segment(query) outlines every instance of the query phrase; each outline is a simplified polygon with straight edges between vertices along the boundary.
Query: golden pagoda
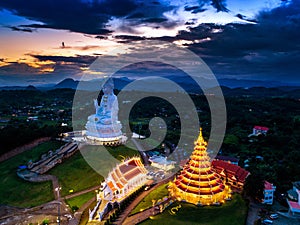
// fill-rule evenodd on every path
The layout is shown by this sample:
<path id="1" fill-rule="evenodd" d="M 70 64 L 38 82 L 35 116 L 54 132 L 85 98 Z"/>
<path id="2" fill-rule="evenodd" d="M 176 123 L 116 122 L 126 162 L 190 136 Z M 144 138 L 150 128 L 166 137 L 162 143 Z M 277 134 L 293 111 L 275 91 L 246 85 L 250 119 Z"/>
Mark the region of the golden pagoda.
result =
<path id="1" fill-rule="evenodd" d="M 171 196 L 175 198 L 179 201 L 184 201 L 198 205 L 212 205 L 210 204 L 218 205 L 224 202 L 224 200 L 230 197 L 230 189 L 221 178 L 221 176 L 214 171 L 211 166 L 210 158 L 207 153 L 207 143 L 204 139 L 202 135 L 202 128 L 200 128 L 199 136 L 195 144 L 194 150 L 191 155 L 189 160 L 180 173 L 174 180 L 174 181 L 170 183 L 168 188 Z"/>

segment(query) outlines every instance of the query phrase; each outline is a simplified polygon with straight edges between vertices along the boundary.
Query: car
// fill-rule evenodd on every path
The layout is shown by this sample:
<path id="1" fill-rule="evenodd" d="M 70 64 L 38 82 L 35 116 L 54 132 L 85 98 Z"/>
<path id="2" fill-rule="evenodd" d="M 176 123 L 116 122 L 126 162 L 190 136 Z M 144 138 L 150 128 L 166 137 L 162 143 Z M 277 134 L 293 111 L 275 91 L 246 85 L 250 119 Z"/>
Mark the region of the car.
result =
<path id="1" fill-rule="evenodd" d="M 280 216 L 276 213 L 274 213 L 270 215 L 269 218 L 275 220 L 273 219 L 278 219 L 279 217 Z"/>
<path id="2" fill-rule="evenodd" d="M 272 224 L 273 224 L 273 221 L 268 219 L 264 219 L 262 222 L 262 224 L 267 224 L 265 225 Z"/>

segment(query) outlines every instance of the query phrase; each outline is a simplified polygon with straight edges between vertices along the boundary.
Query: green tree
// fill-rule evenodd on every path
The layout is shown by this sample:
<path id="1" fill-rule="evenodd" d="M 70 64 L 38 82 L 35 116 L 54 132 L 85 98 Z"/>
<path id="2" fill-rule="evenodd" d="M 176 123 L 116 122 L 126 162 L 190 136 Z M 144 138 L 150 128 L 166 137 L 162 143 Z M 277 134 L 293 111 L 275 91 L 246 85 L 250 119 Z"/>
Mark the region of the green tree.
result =
<path id="1" fill-rule="evenodd" d="M 258 173 L 257 174 L 253 173 L 255 174 L 251 174 L 248 176 L 244 185 L 244 194 L 259 202 L 263 199 L 264 195 L 263 193 L 264 191 L 264 179 L 262 175 Z"/>

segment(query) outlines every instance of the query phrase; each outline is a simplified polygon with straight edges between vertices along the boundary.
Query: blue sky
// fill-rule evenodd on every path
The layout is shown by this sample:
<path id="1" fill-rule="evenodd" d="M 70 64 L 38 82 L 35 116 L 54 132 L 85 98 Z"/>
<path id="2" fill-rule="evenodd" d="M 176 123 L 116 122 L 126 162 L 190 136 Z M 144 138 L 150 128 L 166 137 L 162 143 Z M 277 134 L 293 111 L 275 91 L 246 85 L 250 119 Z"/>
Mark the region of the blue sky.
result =
<path id="1" fill-rule="evenodd" d="M 41 1 L 33 0 L 24 1 L 18 0 L 1 0 L 0 8 L 0 86 L 9 85 L 35 85 L 58 82 L 68 77 L 79 79 L 82 74 L 96 58 L 107 57 L 113 48 L 120 48 L 127 43 L 131 43 L 137 40 L 161 40 L 171 42 L 181 47 L 190 49 L 205 61 L 218 79 L 224 78 L 278 81 L 291 84 L 300 84 L 298 63 L 300 59 L 300 2 L 295 0 L 253 0 L 249 1 L 235 0 L 159 0 L 150 1 L 134 0 L 62 0 L 58 1 L 46 0 Z M 123 57 L 121 52 L 118 57 Z"/>

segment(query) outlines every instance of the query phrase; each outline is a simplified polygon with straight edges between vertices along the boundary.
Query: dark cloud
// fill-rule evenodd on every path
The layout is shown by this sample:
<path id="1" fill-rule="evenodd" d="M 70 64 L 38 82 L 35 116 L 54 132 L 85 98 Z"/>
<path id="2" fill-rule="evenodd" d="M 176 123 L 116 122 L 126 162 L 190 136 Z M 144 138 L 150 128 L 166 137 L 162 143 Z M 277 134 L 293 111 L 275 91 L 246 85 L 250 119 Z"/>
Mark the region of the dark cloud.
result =
<path id="1" fill-rule="evenodd" d="M 213 7 L 217 9 L 217 11 L 220 11 L 227 12 L 230 10 L 226 8 L 226 0 L 211 0 L 211 3 Z"/>
<path id="2" fill-rule="evenodd" d="M 229 12 L 229 9 L 226 8 L 226 0 L 199 0 L 198 3 L 198 5 L 189 6 L 185 6 L 184 10 L 185 9 L 187 11 L 191 11 L 193 13 L 200 13 L 205 11 L 206 10 L 205 6 L 210 3 L 218 12 L 222 11 L 223 12 Z"/>
<path id="3" fill-rule="evenodd" d="M 24 28 L 15 26 L 6 26 L 6 27 L 11 29 L 13 31 L 30 32 L 29 33 L 33 32 L 33 30 L 28 28 Z"/>
<path id="4" fill-rule="evenodd" d="M 199 6 L 185 6 L 185 11 L 192 11 L 190 12 L 195 13 L 203 12 L 207 9 L 205 9 Z"/>
<path id="5" fill-rule="evenodd" d="M 162 37 L 158 39 L 163 40 L 171 41 L 180 40 L 184 40 L 193 41 L 193 44 L 186 44 L 187 47 L 201 57 L 210 67 L 217 76 L 222 77 L 231 77 L 246 78 L 283 80 L 300 83 L 299 76 L 300 48 L 299 40 L 300 40 L 300 1 L 293 1 L 292 3 L 283 5 L 270 11 L 262 11 L 255 19 L 256 23 L 219 25 L 215 24 L 202 24 L 187 31 L 182 31 L 175 37 Z M 200 40 L 208 40 L 203 42 Z"/>
<path id="6" fill-rule="evenodd" d="M 102 35 L 97 35 L 95 38 L 104 40 L 108 38 L 107 37 Z"/>
<path id="7" fill-rule="evenodd" d="M 117 35 L 113 37 L 115 38 L 117 42 L 122 43 L 129 43 L 133 41 L 138 41 L 147 39 L 144 37 L 139 36 L 127 35 Z"/>
<path id="8" fill-rule="evenodd" d="M 143 20 L 143 22 L 150 23 L 161 23 L 167 21 L 167 19 L 165 18 L 150 18 Z"/>
<path id="9" fill-rule="evenodd" d="M 125 18 L 128 19 L 132 19 L 143 18 L 146 16 L 144 14 L 140 12 L 141 13 L 135 13 Z"/>
<path id="10" fill-rule="evenodd" d="M 48 55 L 50 56 L 42 55 L 29 55 L 39 60 L 40 61 L 45 61 L 62 62 L 67 62 L 77 64 L 83 64 L 88 66 L 89 65 L 95 61 L 96 57 L 94 56 L 81 56 L 79 55 L 75 57 L 59 56 L 54 56 Z"/>
<path id="11" fill-rule="evenodd" d="M 158 24 L 163 27 L 168 28 L 174 27 L 176 23 L 165 18 L 164 13 L 172 10 L 176 10 L 178 6 L 170 5 L 170 2 L 160 1 L 121 0 L 62 0 L 58 1 L 48 0 L 38 1 L 30 0 L 26 1 L 18 0 L 14 1 L 8 0 L 2 0 L 0 3 L 0 9 L 6 9 L 19 16 L 21 16 L 40 23 L 29 24 L 11 27 L 10 28 L 17 31 L 29 32 L 33 31 L 30 28 L 40 29 L 41 28 L 62 29 L 80 33 L 100 35 L 109 35 L 112 31 L 107 27 L 107 22 L 113 18 L 129 19 L 128 27 L 136 24 Z M 202 8 L 209 3 L 219 11 L 228 11 L 223 0 L 199 0 L 199 6 L 187 6 L 185 10 L 195 13 L 203 12 L 206 9 Z M 130 29 L 124 26 L 120 28 L 126 30 Z"/>
<path id="12" fill-rule="evenodd" d="M 1 71 L 1 75 L 6 74 L 14 74 L 12 73 L 21 74 L 36 74 L 40 71 L 38 69 L 30 66 L 25 63 L 11 62 L 9 64 L 4 66 L 0 67 Z"/>
<path id="13" fill-rule="evenodd" d="M 235 16 L 238 18 L 245 21 L 256 23 L 259 22 L 255 19 L 247 18 L 247 17 L 239 13 Z"/>
<path id="14" fill-rule="evenodd" d="M 62 29 L 89 34 L 107 34 L 108 30 L 104 26 L 112 16 L 118 17 L 122 17 L 127 15 L 137 8 L 137 6 L 133 0 L 120 0 L 98 1 L 91 1 L 87 2 L 80 0 L 67 0 L 53 1 L 51 0 L 35 1 L 30 0 L 26 1 L 21 1 L 2 0 L 0 3 L 0 9 L 6 9 L 12 11 L 14 14 L 25 17 L 28 19 L 41 22 L 44 24 L 35 24 L 29 25 L 30 27 L 41 28 L 47 28 Z"/>

